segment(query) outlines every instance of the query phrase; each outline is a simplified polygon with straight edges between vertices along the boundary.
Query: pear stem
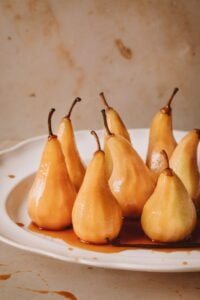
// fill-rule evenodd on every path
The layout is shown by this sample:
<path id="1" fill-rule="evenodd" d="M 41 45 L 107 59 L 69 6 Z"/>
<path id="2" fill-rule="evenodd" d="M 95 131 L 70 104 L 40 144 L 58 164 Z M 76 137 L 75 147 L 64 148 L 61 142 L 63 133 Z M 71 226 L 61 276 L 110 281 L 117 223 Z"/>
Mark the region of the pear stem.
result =
<path id="1" fill-rule="evenodd" d="M 108 126 L 106 112 L 104 108 L 103 110 L 101 110 L 103 117 L 104 124 L 106 131 L 108 135 L 113 136 L 114 135 L 110 130 Z"/>
<path id="2" fill-rule="evenodd" d="M 177 88 L 174 88 L 173 92 L 167 104 L 167 106 L 171 111 L 171 106 L 172 100 L 173 100 L 175 95 L 176 95 L 179 90 L 179 88 L 175 87 Z"/>
<path id="3" fill-rule="evenodd" d="M 52 130 L 52 126 L 51 122 L 52 116 L 55 111 L 55 108 L 51 108 L 51 109 L 48 116 L 48 125 L 49 137 L 55 136 L 54 135 Z"/>
<path id="4" fill-rule="evenodd" d="M 98 135 L 97 134 L 93 129 L 90 133 L 95 137 L 97 143 L 98 149 L 98 151 L 101 151 L 101 147 Z"/>
<path id="5" fill-rule="evenodd" d="M 171 110 L 172 112 L 171 105 L 172 101 L 174 98 L 174 97 L 179 90 L 179 88 L 175 87 L 177 88 L 174 88 L 173 92 L 169 100 L 168 101 L 167 105 L 165 107 L 161 108 L 161 109 L 160 111 L 165 114 L 171 115 Z"/>
<path id="6" fill-rule="evenodd" d="M 108 103 L 103 92 L 102 92 L 99 94 L 102 99 L 105 106 L 109 109 L 111 108 Z"/>
<path id="7" fill-rule="evenodd" d="M 200 138 L 200 129 L 195 128 L 194 130 L 198 136 L 199 140 Z"/>
<path id="8" fill-rule="evenodd" d="M 168 176 L 172 177 L 173 175 L 174 174 L 172 169 L 171 168 L 167 168 L 162 172 L 167 176 Z"/>
<path id="9" fill-rule="evenodd" d="M 78 96 L 73 102 L 68 113 L 65 117 L 66 118 L 70 119 L 72 111 L 77 102 L 80 102 L 81 100 L 80 96 L 79 98 Z"/>

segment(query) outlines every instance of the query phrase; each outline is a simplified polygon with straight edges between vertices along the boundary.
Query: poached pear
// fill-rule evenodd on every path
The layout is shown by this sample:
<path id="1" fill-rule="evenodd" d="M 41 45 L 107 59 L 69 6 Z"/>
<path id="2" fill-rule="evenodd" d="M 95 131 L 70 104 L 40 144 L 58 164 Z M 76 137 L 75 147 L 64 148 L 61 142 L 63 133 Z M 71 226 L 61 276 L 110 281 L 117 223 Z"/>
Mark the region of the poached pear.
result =
<path id="1" fill-rule="evenodd" d="M 100 95 L 101 99 L 102 97 L 103 102 L 106 107 L 106 114 L 108 126 L 111 132 L 122 136 L 126 139 L 131 143 L 131 139 L 127 129 L 125 125 L 117 111 L 112 107 L 109 105 L 105 97 L 103 92 L 101 92 Z M 107 146 L 107 140 L 108 136 L 106 130 L 104 133 L 104 148 L 106 160 L 106 164 L 107 176 L 109 178 L 111 174 L 112 170 L 112 159 L 109 150 Z"/>
<path id="2" fill-rule="evenodd" d="M 172 112 L 171 103 L 179 89 L 175 88 L 166 106 L 160 109 L 160 110 L 154 117 L 151 123 L 149 137 L 149 141 L 147 155 L 146 163 L 147 165 L 152 171 L 157 172 L 157 168 L 160 164 L 160 160 L 162 160 L 162 155 L 161 157 L 160 152 L 164 149 L 167 154 L 169 160 L 177 144 L 173 134 L 172 121 Z"/>
<path id="3" fill-rule="evenodd" d="M 184 185 L 177 175 L 173 171 L 173 170 L 167 167 L 160 175 L 158 179 L 157 185 L 153 193 L 148 200 L 144 206 L 141 218 L 141 222 L 143 230 L 148 237 L 152 240 L 162 242 L 176 242 L 181 241 L 185 239 L 190 236 L 196 226 L 197 220 L 196 210 L 194 205 Z"/>
<path id="4" fill-rule="evenodd" d="M 72 213 L 72 222 L 75 233 L 82 241 L 94 244 L 105 244 L 117 237 L 120 231 L 122 224 L 122 215 L 121 208 L 111 192 L 107 181 L 105 165 L 105 153 L 101 150 L 99 141 L 96 134 L 93 130 L 91 133 L 95 136 L 98 144 L 98 148 L 88 166 L 86 172 L 84 179 L 75 201 Z"/>
<path id="5" fill-rule="evenodd" d="M 59 142 L 56 135 L 53 134 L 51 127 L 51 118 L 55 109 L 52 109 L 49 114 L 48 120 L 49 128 L 49 136 L 42 155 L 41 162 L 28 196 L 28 213 L 33 223 L 37 225 L 38 227 L 49 230 L 59 230 L 71 225 L 72 217 L 71 218 L 73 204 L 76 196 L 76 192 L 68 174 L 63 153 Z"/>
<path id="6" fill-rule="evenodd" d="M 200 175 L 198 165 L 198 161 L 197 152 L 200 139 L 200 129 L 194 129 L 185 135 L 181 140 L 175 149 L 171 157 L 169 162 L 170 166 L 183 182 L 190 196 L 194 202 L 197 207 L 199 207 L 200 197 Z"/>
<path id="7" fill-rule="evenodd" d="M 128 141 L 123 137 L 117 134 L 113 134 L 108 126 L 106 117 L 105 110 L 101 110 L 104 118 L 104 124 L 107 131 L 108 138 L 107 141 L 107 145 L 111 155 L 113 163 L 113 169 L 109 181 L 109 185 L 112 192 L 115 197 L 122 208 L 122 212 L 124 217 L 140 217 L 144 205 L 147 200 L 152 193 L 155 187 L 156 183 L 156 179 L 155 177 L 145 164 L 142 159 L 136 151 Z"/>
<path id="8" fill-rule="evenodd" d="M 57 131 L 58 139 L 59 140 L 61 144 L 62 150 L 64 154 L 66 164 L 70 178 L 76 189 L 76 191 L 78 191 L 82 183 L 85 173 L 85 167 L 81 159 L 76 143 L 73 127 L 71 120 L 71 114 L 74 107 L 76 103 L 81 101 L 81 99 L 77 97 L 72 104 L 68 114 L 62 119 L 60 123 Z"/>

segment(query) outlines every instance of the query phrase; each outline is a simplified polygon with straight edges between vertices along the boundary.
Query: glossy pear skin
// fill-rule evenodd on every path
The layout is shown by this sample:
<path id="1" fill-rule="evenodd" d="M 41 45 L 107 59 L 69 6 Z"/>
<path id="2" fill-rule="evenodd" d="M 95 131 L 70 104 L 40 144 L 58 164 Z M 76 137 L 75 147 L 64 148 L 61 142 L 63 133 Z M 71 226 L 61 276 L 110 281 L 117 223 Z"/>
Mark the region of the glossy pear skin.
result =
<path id="1" fill-rule="evenodd" d="M 145 164 L 141 158 L 131 145 L 127 140 L 120 136 L 115 135 L 110 137 L 108 141 L 108 145 L 110 152 L 112 156 L 113 164 L 113 170 L 109 182 L 110 187 L 113 194 L 119 203 L 122 209 L 123 216 L 128 217 L 138 217 L 141 215 L 143 207 L 145 203 L 152 193 L 155 187 L 156 182 L 155 177 Z"/>
<path id="2" fill-rule="evenodd" d="M 104 244 L 116 238 L 118 235 L 122 225 L 122 213 L 120 207 L 111 192 L 107 182 L 105 166 L 105 155 L 103 151 L 100 150 L 95 153 L 93 158 L 87 168 L 83 183 L 80 189 L 75 202 L 72 213 L 72 221 L 74 230 L 76 234 L 81 240 L 94 244 Z"/>
<path id="3" fill-rule="evenodd" d="M 50 230 L 59 230 L 67 226 L 71 225 L 71 216 L 73 204 L 76 196 L 76 191 L 70 180 L 66 167 L 64 158 L 60 144 L 56 137 L 50 137 L 46 144 L 42 157 L 40 165 L 36 175 L 28 197 L 28 213 L 32 221 L 39 227 Z"/>
<path id="4" fill-rule="evenodd" d="M 130 135 L 129 134 L 127 129 L 118 113 L 112 108 L 111 107 L 106 109 L 106 114 L 108 127 L 111 132 L 115 134 L 123 136 L 126 139 L 131 143 Z"/>
<path id="5" fill-rule="evenodd" d="M 149 138 L 149 142 L 146 162 L 148 167 L 153 171 L 157 172 L 156 171 L 161 162 L 159 161 L 163 158 L 160 156 L 160 152 L 164 149 L 167 154 L 168 158 L 170 158 L 177 144 L 173 134 L 172 123 L 172 119 L 171 112 L 167 113 L 163 107 L 156 115 L 155 115 L 153 119 L 151 124 Z"/>
<path id="6" fill-rule="evenodd" d="M 108 127 L 112 133 L 123 136 L 126 139 L 131 143 L 131 139 L 127 129 L 119 115 L 112 107 L 110 107 L 106 109 L 106 114 Z M 107 140 L 108 136 L 105 130 L 104 137 L 104 149 L 106 157 L 107 175 L 108 179 L 109 178 L 112 172 L 112 159 L 109 150 L 107 146 Z"/>
<path id="7" fill-rule="evenodd" d="M 142 227 L 146 235 L 152 240 L 163 242 L 175 242 L 180 241 L 185 239 L 192 233 L 195 228 L 197 220 L 196 209 L 183 184 L 176 174 L 170 169 L 164 170 L 159 177 L 157 185 L 153 193 L 148 200 L 144 206 L 142 214 L 141 221 Z"/>
<path id="8" fill-rule="evenodd" d="M 71 121 L 69 118 L 63 118 L 60 124 L 57 132 L 58 138 L 61 144 L 62 150 L 64 154 L 67 168 L 70 178 L 75 187 L 77 192 L 79 190 L 83 180 L 85 173 L 85 167 L 80 157 L 76 144 L 73 128 Z"/>
<path id="9" fill-rule="evenodd" d="M 198 166 L 197 155 L 197 151 L 200 138 L 200 130 L 195 129 L 186 134 L 179 143 L 174 151 L 172 156 L 169 162 L 170 166 L 183 182 L 190 196 L 194 202 L 197 206 L 199 205 L 200 191 L 200 176 Z"/>

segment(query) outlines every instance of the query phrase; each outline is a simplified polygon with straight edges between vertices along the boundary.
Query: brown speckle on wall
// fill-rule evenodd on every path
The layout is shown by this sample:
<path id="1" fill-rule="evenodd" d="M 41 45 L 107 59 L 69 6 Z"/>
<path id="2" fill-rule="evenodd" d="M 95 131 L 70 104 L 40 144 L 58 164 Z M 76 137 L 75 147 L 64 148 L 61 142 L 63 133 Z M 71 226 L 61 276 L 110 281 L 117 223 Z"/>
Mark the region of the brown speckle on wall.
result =
<path id="1" fill-rule="evenodd" d="M 75 64 L 74 60 L 71 55 L 71 54 L 68 49 L 67 49 L 63 43 L 60 43 L 57 47 L 56 51 L 57 51 L 58 58 L 63 62 L 65 66 L 70 67 L 71 67 L 71 68 L 75 66 Z"/>
<path id="2" fill-rule="evenodd" d="M 124 45 L 124 44 L 121 39 L 117 39 L 116 38 L 115 43 L 117 47 L 117 48 L 122 56 L 126 59 L 131 59 L 132 57 L 132 50 Z"/>

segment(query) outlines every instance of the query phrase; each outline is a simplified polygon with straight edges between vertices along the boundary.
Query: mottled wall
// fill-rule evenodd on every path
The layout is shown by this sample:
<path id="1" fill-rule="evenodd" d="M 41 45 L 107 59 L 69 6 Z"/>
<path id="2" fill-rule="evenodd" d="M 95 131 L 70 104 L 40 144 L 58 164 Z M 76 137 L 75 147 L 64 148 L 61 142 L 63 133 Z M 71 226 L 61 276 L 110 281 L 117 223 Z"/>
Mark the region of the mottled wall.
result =
<path id="1" fill-rule="evenodd" d="M 53 106 L 57 107 L 57 113 L 54 118 L 55 124 L 68 109 L 72 100 L 77 96 L 81 96 L 84 100 L 75 110 L 73 116 L 75 129 L 100 128 L 102 124 L 101 116 L 99 112 L 102 106 L 98 93 L 104 91 L 109 100 L 121 113 L 128 127 L 148 127 L 153 114 L 161 106 L 166 102 L 172 90 L 176 86 L 181 87 L 174 103 L 174 124 L 177 129 L 189 129 L 195 127 L 200 127 L 200 24 L 200 0 L 192 0 L 90 0 L 0 0 L 0 116 L 1 138 L 22 139 L 46 132 L 46 119 L 49 108 Z"/>

